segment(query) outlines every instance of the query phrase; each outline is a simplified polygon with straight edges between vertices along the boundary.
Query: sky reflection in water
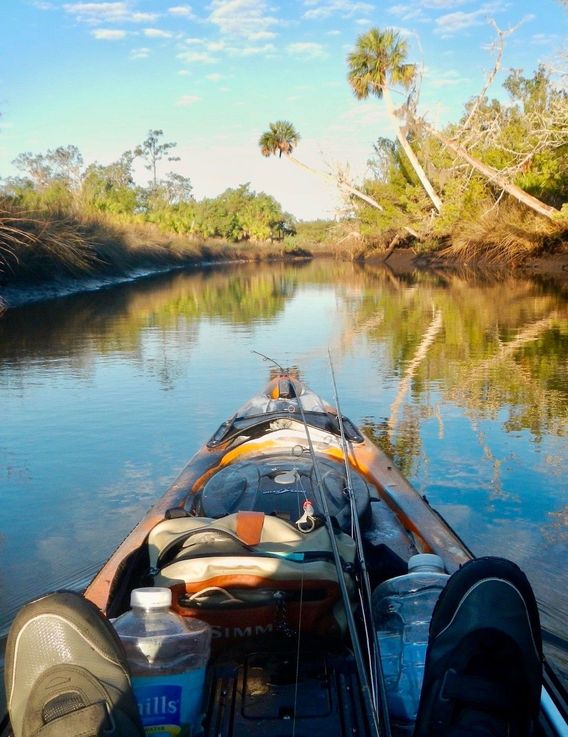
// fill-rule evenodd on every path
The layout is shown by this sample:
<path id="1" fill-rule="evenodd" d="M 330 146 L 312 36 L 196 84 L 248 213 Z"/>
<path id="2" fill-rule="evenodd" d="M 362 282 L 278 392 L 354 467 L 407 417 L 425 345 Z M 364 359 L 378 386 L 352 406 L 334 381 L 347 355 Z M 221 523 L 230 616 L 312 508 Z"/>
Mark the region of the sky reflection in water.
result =
<path id="1" fill-rule="evenodd" d="M 0 596 L 0 631 L 24 600 L 59 586 L 80 586 L 89 578 L 217 425 L 265 383 L 269 368 L 252 350 L 272 356 L 281 364 L 299 366 L 304 380 L 324 398 L 333 399 L 327 349 L 333 356 L 342 409 L 391 455 L 415 484 L 446 517 L 476 554 L 508 555 L 525 569 L 535 587 L 546 625 L 562 638 L 568 613 L 566 558 L 568 538 L 566 488 L 568 449 L 565 435 L 568 424 L 568 306 L 560 287 L 523 279 L 494 283 L 472 278 L 417 274 L 397 276 L 385 268 L 319 262 L 292 266 L 238 266 L 161 276 L 91 294 L 77 295 L 13 310 L 0 319 L 0 492 L 2 496 Z"/>

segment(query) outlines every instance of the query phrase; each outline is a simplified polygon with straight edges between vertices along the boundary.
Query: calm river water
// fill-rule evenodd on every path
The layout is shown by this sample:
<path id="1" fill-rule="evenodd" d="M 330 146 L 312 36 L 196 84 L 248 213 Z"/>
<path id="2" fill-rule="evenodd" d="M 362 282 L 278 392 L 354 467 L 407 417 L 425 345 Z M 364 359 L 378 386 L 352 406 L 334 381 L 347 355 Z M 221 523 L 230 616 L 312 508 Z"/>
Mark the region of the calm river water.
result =
<path id="1" fill-rule="evenodd" d="M 386 269 L 318 261 L 311 263 L 235 266 L 164 275 L 125 285 L 16 308 L 0 319 L 0 632 L 4 633 L 17 608 L 27 599 L 57 587 L 82 587 L 218 424 L 267 381 L 269 368 L 252 350 L 273 356 L 282 366 L 298 366 L 305 381 L 324 398 L 333 399 L 327 352 L 332 351 L 342 410 L 386 448 L 417 487 L 448 520 L 476 554 L 504 554 L 522 565 L 536 590 L 553 660 L 564 674 L 568 673 L 566 642 L 568 614 L 568 442 L 568 300 L 566 286 L 515 278 L 494 283 L 472 278 L 420 273 L 398 276 Z"/>

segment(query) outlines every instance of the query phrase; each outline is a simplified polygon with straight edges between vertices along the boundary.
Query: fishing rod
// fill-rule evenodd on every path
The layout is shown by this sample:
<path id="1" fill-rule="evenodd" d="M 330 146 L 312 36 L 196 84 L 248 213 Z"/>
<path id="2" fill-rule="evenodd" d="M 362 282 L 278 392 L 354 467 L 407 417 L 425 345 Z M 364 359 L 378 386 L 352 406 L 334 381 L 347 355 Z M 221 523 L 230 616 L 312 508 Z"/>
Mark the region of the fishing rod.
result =
<path id="1" fill-rule="evenodd" d="M 287 370 L 282 367 L 276 360 L 256 350 L 252 350 L 251 352 L 259 356 L 268 362 L 273 363 L 283 374 L 287 373 Z"/>
<path id="2" fill-rule="evenodd" d="M 383 714 L 383 722 L 386 727 L 386 734 L 390 736 L 390 723 L 386 707 L 387 700 L 380 654 L 374 630 L 371 604 L 372 596 L 370 583 L 366 560 L 352 482 L 351 469 L 349 461 L 349 448 L 345 431 L 342 412 L 340 406 L 334 367 L 330 351 L 328 348 L 328 357 L 340 433 L 340 437 L 343 454 L 348 493 L 350 501 L 353 536 L 356 543 L 360 570 L 360 576 L 363 586 L 361 601 L 365 632 L 370 661 L 371 683 L 375 700 L 375 708 L 380 708 Z M 379 692 L 377 696 L 376 687 Z"/>
<path id="3" fill-rule="evenodd" d="M 360 641 L 343 570 L 343 564 L 337 544 L 331 516 L 327 502 L 323 483 L 309 428 L 300 396 L 296 394 L 297 404 L 305 431 L 316 480 L 316 486 L 319 500 L 323 513 L 332 551 L 334 562 L 338 575 L 338 580 L 350 637 L 365 710 L 369 726 L 373 737 L 390 737 L 390 725 L 388 717 L 383 710 L 383 720 L 379 720 L 372 684 L 370 685 Z M 286 373 L 275 360 L 257 351 L 252 351 L 264 359 L 279 367 L 283 374 Z M 387 705 L 384 697 L 381 702 L 382 706 Z M 352 510 L 352 517 L 357 517 L 356 511 Z M 385 697 L 383 688 L 380 696 Z"/>
<path id="4" fill-rule="evenodd" d="M 328 533 L 335 565 L 338 573 L 338 581 L 345 610 L 348 628 L 351 639 L 357 672 L 359 678 L 365 711 L 368 719 L 369 727 L 374 737 L 390 737 L 390 732 L 388 718 L 380 722 L 374 701 L 372 689 L 370 685 L 355 621 L 344 575 L 342 561 L 338 548 L 330 512 L 328 506 L 320 471 L 300 396 L 297 396 L 298 406 L 306 434 L 310 454 L 316 479 L 316 486 Z"/>

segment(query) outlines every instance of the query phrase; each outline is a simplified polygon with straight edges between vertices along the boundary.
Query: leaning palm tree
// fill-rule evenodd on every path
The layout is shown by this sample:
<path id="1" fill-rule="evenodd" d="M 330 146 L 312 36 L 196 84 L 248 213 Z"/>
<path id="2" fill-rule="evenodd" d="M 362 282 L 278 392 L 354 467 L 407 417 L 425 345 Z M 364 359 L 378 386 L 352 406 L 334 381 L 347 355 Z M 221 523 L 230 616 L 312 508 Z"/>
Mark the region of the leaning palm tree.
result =
<path id="1" fill-rule="evenodd" d="M 437 211 L 440 211 L 442 204 L 410 145 L 397 117 L 391 94 L 391 86 L 399 85 L 408 90 L 416 77 L 416 65 L 407 63 L 407 43 L 392 29 L 381 30 L 374 28 L 358 37 L 355 49 L 347 57 L 349 67 L 348 80 L 357 99 L 365 99 L 373 94 L 384 100 L 388 114 L 395 129 L 397 138 L 421 183 Z"/>
<path id="2" fill-rule="evenodd" d="M 314 169 L 292 156 L 292 152 L 299 142 L 301 137 L 293 124 L 287 121 L 281 120 L 269 124 L 269 128 L 261 136 L 258 143 L 262 155 L 266 157 L 277 155 L 280 159 L 283 155 L 292 163 L 307 171 L 335 184 L 343 191 L 361 199 L 379 210 L 383 210 L 382 206 L 371 197 L 353 187 L 339 176 L 335 176 L 326 172 Z"/>
<path id="3" fill-rule="evenodd" d="M 269 124 L 269 130 L 264 132 L 259 140 L 262 155 L 266 157 L 277 154 L 280 158 L 284 152 L 285 156 L 290 156 L 297 145 L 301 137 L 299 133 L 291 122 L 285 121 L 279 121 Z"/>

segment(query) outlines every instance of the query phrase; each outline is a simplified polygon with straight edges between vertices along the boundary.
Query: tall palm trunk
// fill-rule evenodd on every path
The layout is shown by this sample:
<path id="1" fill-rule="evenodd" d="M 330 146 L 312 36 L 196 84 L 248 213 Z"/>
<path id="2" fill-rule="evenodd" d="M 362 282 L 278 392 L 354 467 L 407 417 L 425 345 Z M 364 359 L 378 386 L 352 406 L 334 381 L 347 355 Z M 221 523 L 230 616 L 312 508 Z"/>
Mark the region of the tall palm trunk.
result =
<path id="1" fill-rule="evenodd" d="M 442 205 L 442 201 L 435 191 L 402 130 L 398 119 L 396 115 L 392 99 L 389 88 L 385 85 L 382 89 L 382 93 L 388 114 L 394 127 L 398 141 L 403 149 L 422 185 L 432 202 L 437 211 L 440 212 Z"/>
<path id="2" fill-rule="evenodd" d="M 550 219 L 559 212 L 557 209 L 544 203 L 521 188 L 507 180 L 499 171 L 488 166 L 471 156 L 466 149 L 450 140 L 433 128 L 422 122 L 418 124 L 423 126 L 427 132 L 438 140 L 449 149 L 488 179 L 517 200 L 539 214 Z"/>

